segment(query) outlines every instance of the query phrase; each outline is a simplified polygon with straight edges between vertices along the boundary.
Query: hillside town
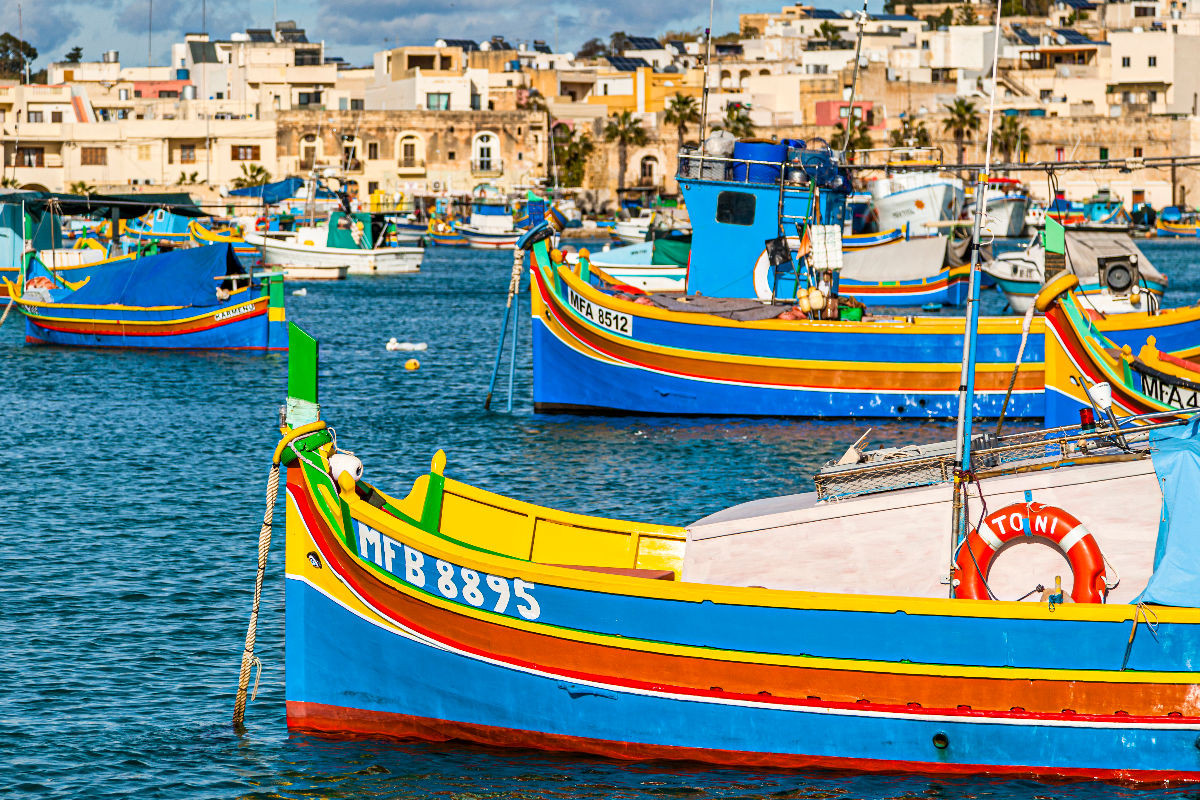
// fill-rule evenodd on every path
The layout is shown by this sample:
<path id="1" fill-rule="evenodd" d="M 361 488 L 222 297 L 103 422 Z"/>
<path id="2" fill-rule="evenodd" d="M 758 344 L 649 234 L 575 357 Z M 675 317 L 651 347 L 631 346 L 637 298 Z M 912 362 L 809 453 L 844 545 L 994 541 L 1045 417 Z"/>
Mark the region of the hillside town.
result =
<path id="1" fill-rule="evenodd" d="M 939 2 L 896 5 L 865 20 L 855 79 L 855 15 L 801 4 L 740 16 L 740 30 L 705 41 L 702 32 L 643 35 L 621 32 L 588 41 L 578 52 L 557 52 L 544 41 L 446 39 L 376 52 L 370 65 L 349 65 L 292 21 L 217 36 L 197 32 L 172 45 L 170 65 L 123 66 L 118 52 L 72 53 L 45 66 L 36 82 L 14 79 L 0 84 L 5 186 L 58 191 L 161 191 L 182 187 L 200 197 L 220 196 L 230 187 L 307 173 L 315 166 L 337 166 L 361 203 L 401 203 L 415 196 L 461 193 L 484 181 L 504 191 L 547 185 L 578 187 L 581 205 L 599 209 L 613 202 L 619 191 L 674 195 L 678 149 L 699 134 L 707 60 L 707 129 L 726 128 L 739 137 L 844 139 L 847 119 L 856 151 L 914 143 L 941 148 L 945 163 L 980 162 L 994 46 L 991 5 Z M 1087 172 L 1061 176 L 1061 189 L 1086 195 L 1102 184 L 1133 203 L 1186 204 L 1198 186 L 1194 169 L 1141 169 L 1139 158 L 1200 153 L 1200 13 L 1182 0 L 1132 0 L 1112 2 L 1028 0 L 1003 14 L 998 70 L 999 154 L 1004 161 L 1046 162 L 1092 160 L 1116 162 L 1124 168 L 1101 179 Z M 1028 179 L 1034 197 L 1047 197 L 1046 180 Z M 17 57 L 25 76 L 32 65 Z"/>

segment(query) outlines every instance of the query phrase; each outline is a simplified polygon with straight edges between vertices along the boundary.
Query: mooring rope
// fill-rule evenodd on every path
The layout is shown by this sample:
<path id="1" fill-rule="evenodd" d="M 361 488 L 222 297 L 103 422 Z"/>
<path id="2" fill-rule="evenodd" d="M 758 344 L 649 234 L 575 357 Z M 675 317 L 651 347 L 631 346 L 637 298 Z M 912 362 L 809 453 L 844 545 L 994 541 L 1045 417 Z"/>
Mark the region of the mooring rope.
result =
<path id="1" fill-rule="evenodd" d="M 0 326 L 2 326 L 8 315 L 14 303 L 14 299 L 10 295 L 9 301 L 2 315 L 0 315 Z"/>
<path id="2" fill-rule="evenodd" d="M 273 460 L 268 482 L 265 513 L 259 536 L 258 561 L 253 602 L 241 663 L 241 668 L 233 718 L 233 723 L 236 729 L 242 730 L 251 669 L 257 663 L 260 676 L 262 666 L 254 652 L 257 622 L 267 559 L 269 554 L 274 510 L 279 484 L 280 465 L 278 460 Z M 258 679 L 256 676 L 254 692 L 256 697 L 258 685 Z"/>

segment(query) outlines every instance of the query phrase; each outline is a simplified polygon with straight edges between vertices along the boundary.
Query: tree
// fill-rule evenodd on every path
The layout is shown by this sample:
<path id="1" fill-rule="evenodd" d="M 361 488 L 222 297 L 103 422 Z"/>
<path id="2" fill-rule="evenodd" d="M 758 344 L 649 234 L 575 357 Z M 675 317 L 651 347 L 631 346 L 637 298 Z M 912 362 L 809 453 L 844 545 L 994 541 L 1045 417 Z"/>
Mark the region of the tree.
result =
<path id="1" fill-rule="evenodd" d="M 610 118 L 604 130 L 605 141 L 617 143 L 618 161 L 618 192 L 623 191 L 627 164 L 627 150 L 630 145 L 637 146 L 645 145 L 647 138 L 647 133 L 641 126 L 641 122 L 628 111 L 623 111 Z"/>
<path id="2" fill-rule="evenodd" d="M 607 45 L 599 38 L 592 38 L 583 44 L 576 54 L 577 58 L 584 59 L 607 57 L 610 53 Z"/>
<path id="3" fill-rule="evenodd" d="M 678 148 L 682 148 L 688 125 L 700 123 L 700 110 L 695 97 L 676 93 L 668 102 L 664 121 L 668 124 L 673 125 L 677 128 L 678 142 Z"/>
<path id="4" fill-rule="evenodd" d="M 0 179 L 0 188 L 19 188 L 20 182 L 14 177 L 4 177 Z"/>
<path id="5" fill-rule="evenodd" d="M 572 130 L 563 123 L 555 128 L 554 141 L 555 153 L 560 175 L 560 186 L 581 186 L 584 180 L 587 162 L 595 149 L 595 143 L 589 135 Z"/>
<path id="6" fill-rule="evenodd" d="M 232 181 L 234 188 L 242 188 L 263 185 L 271 181 L 271 174 L 262 165 L 256 164 L 247 165 L 243 164 L 241 168 L 242 174 Z"/>
<path id="7" fill-rule="evenodd" d="M 931 136 L 923 121 L 914 124 L 909 118 L 903 118 L 901 122 L 901 127 L 890 132 L 890 144 L 895 147 L 913 146 L 926 147 L 931 145 Z"/>
<path id="8" fill-rule="evenodd" d="M 953 10 L 947 6 L 939 15 L 923 17 L 923 21 L 928 25 L 931 30 L 938 30 L 942 28 L 950 26 L 954 20 Z"/>
<path id="9" fill-rule="evenodd" d="M 35 47 L 6 32 L 0 35 L 0 77 L 11 78 L 19 78 L 23 76 L 26 66 L 36 58 L 38 53 Z"/>
<path id="10" fill-rule="evenodd" d="M 850 129 L 851 133 L 847 142 L 847 126 L 840 121 L 835 127 L 835 131 L 830 142 L 831 149 L 848 152 L 870 149 L 874 144 L 866 125 L 862 120 L 855 118 Z"/>
<path id="11" fill-rule="evenodd" d="M 974 25 L 978 24 L 978 18 L 973 6 L 969 3 L 963 3 L 958 8 L 955 17 L 956 24 L 961 25 Z"/>
<path id="12" fill-rule="evenodd" d="M 724 119 L 714 127 L 714 129 L 725 130 L 732 134 L 737 139 L 744 139 L 754 137 L 755 127 L 749 116 L 748 112 L 742 103 L 732 102 L 727 105 Z"/>
<path id="13" fill-rule="evenodd" d="M 80 181 L 76 181 L 70 184 L 69 191 L 71 194 L 78 195 L 90 195 L 96 193 L 96 187 L 82 180 Z"/>
<path id="14" fill-rule="evenodd" d="M 944 130 L 952 134 L 954 139 L 957 150 L 958 163 L 963 164 L 965 153 L 965 142 L 971 139 L 973 134 L 979 131 L 981 124 L 980 116 L 973 102 L 958 97 L 952 104 L 944 106 L 947 113 L 947 117 L 944 122 Z"/>
<path id="15" fill-rule="evenodd" d="M 618 31 L 611 34 L 609 44 L 609 55 L 617 56 L 630 47 L 627 34 L 622 31 Z"/>
<path id="16" fill-rule="evenodd" d="M 78 46 L 74 46 L 64 57 L 65 63 L 79 64 L 82 59 L 82 47 Z"/>
<path id="17" fill-rule="evenodd" d="M 1029 146 L 1029 131 L 1021 125 L 1020 118 L 1016 116 L 1003 116 L 1000 121 L 995 132 L 994 141 L 997 147 L 1003 156 L 1004 162 L 1012 163 L 1014 153 L 1021 155 L 1028 152 Z"/>
<path id="18" fill-rule="evenodd" d="M 189 174 L 181 171 L 176 183 L 179 185 L 197 184 L 199 172 L 195 171 Z"/>
<path id="19" fill-rule="evenodd" d="M 817 30 L 817 35 L 828 44 L 832 45 L 841 41 L 841 37 L 842 29 L 832 23 L 828 20 L 821 23 Z"/>

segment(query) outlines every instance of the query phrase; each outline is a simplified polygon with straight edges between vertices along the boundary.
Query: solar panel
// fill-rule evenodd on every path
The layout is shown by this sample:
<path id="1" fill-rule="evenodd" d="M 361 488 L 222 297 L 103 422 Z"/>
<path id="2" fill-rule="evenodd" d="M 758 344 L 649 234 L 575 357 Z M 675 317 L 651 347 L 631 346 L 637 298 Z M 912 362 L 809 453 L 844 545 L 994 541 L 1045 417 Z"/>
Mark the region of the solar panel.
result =
<path id="1" fill-rule="evenodd" d="M 443 39 L 446 47 L 456 47 L 466 51 L 478 51 L 479 47 L 478 43 L 472 40 L 460 39 Z"/>
<path id="2" fill-rule="evenodd" d="M 643 58 L 618 57 L 614 56 L 607 59 L 612 67 L 619 71 L 634 71 L 639 68 L 650 67 L 650 64 Z"/>
<path id="3" fill-rule="evenodd" d="M 839 13 L 829 9 L 811 9 L 806 12 L 807 17 L 811 19 L 840 20 L 846 19 Z"/>
<path id="4" fill-rule="evenodd" d="M 1063 39 L 1068 44 L 1076 45 L 1095 44 L 1097 43 L 1075 30 L 1066 28 L 1055 29 L 1055 33 Z"/>
<path id="5" fill-rule="evenodd" d="M 1031 46 L 1035 46 L 1039 44 L 1039 39 L 1028 31 L 1022 26 L 1014 24 L 1011 28 L 1013 34 L 1018 40 L 1022 44 Z"/>
<path id="6" fill-rule="evenodd" d="M 638 50 L 656 50 L 661 49 L 660 43 L 656 40 L 649 37 L 631 36 L 625 38 L 629 45 L 627 49 Z"/>
<path id="7" fill-rule="evenodd" d="M 246 33 L 251 42 L 273 42 L 274 38 L 271 29 L 256 29 L 247 29 Z"/>

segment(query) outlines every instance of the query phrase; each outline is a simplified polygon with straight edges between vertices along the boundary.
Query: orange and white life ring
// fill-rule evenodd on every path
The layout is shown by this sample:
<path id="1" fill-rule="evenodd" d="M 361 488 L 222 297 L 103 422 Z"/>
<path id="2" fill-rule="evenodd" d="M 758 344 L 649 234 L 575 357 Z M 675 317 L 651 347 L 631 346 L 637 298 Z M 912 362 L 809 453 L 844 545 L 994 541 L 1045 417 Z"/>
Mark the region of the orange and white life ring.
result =
<path id="1" fill-rule="evenodd" d="M 956 559 L 956 579 L 954 597 L 969 599 L 989 599 L 986 580 L 995 556 L 1008 545 L 1026 538 L 1051 542 L 1067 559 L 1073 571 L 1072 600 L 1077 603 L 1104 603 L 1108 591 L 1103 556 L 1094 538 L 1077 518 L 1060 508 L 1035 502 L 1012 504 L 990 514 L 969 534 Z"/>

